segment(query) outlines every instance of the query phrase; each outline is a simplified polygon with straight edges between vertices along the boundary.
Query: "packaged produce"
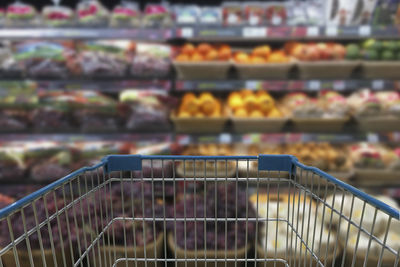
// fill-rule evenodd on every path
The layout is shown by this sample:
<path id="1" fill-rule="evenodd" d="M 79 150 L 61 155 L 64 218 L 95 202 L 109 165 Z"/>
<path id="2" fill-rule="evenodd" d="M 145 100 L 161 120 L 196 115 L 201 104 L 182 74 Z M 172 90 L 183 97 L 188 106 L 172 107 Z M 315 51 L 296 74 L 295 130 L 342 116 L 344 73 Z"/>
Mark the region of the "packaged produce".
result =
<path id="1" fill-rule="evenodd" d="M 71 26 L 73 25 L 75 21 L 74 12 L 71 8 L 64 6 L 56 5 L 52 5 L 54 6 L 47 6 L 42 10 L 42 14 L 43 22 L 47 25 L 52 27 L 56 27 Z"/>
<path id="2" fill-rule="evenodd" d="M 288 16 L 287 23 L 287 24 L 292 26 L 301 25 L 308 25 L 308 22 L 307 11 L 306 7 L 308 3 L 306 2 L 289 2 L 286 4 L 287 18 Z"/>
<path id="3" fill-rule="evenodd" d="M 121 118 L 119 112 L 117 102 L 111 98 L 104 95 L 98 92 L 92 91 L 81 91 L 74 93 L 77 100 L 71 103 L 73 111 L 72 112 L 74 120 L 79 126 L 82 130 L 87 131 L 95 132 L 104 130 L 105 131 L 115 131 L 118 129 L 121 122 Z"/>
<path id="4" fill-rule="evenodd" d="M 26 151 L 25 154 L 25 161 L 30 170 L 30 176 L 34 181 L 41 182 L 50 182 L 65 176 L 66 175 L 71 172 L 72 155 L 67 147 L 64 146 L 55 142 L 37 142 L 33 143 L 26 143 L 25 146 Z"/>
<path id="5" fill-rule="evenodd" d="M 351 21 L 356 10 L 357 9 L 359 10 L 364 0 L 351 1 L 343 0 L 329 0 L 326 5 L 327 19 L 326 21 L 328 25 L 340 25 L 342 26 L 351 25 Z"/>
<path id="6" fill-rule="evenodd" d="M 354 163 L 355 167 L 360 168 L 367 168 L 380 169 L 384 168 L 387 164 L 386 159 L 383 155 L 387 152 L 383 148 L 376 146 L 373 144 L 363 143 L 351 146 L 351 156 Z"/>
<path id="7" fill-rule="evenodd" d="M 355 7 L 355 10 L 353 11 L 350 23 L 352 25 L 363 25 L 370 24 L 373 12 L 375 8 L 378 1 L 379 0 L 357 0 L 357 3 Z"/>
<path id="8" fill-rule="evenodd" d="M 247 24 L 255 26 L 258 25 L 264 25 L 266 16 L 265 11 L 265 7 L 263 3 L 259 2 L 249 2 L 251 3 L 246 3 L 244 6 L 244 17 Z"/>
<path id="9" fill-rule="evenodd" d="M 20 146 L 13 145 L 15 146 L 0 146 L 0 181 L 12 181 L 21 180 L 25 178 L 26 167 L 24 163 L 23 156 L 23 148 Z"/>
<path id="10" fill-rule="evenodd" d="M 372 24 L 374 25 L 385 26 L 396 24 L 396 25 L 400 24 L 399 4 L 398 1 L 388 0 L 379 0 L 375 7 L 375 8 L 373 12 Z"/>
<path id="11" fill-rule="evenodd" d="M 222 20 L 222 15 L 221 8 L 219 7 L 202 7 L 200 12 L 199 21 L 201 24 L 208 25 L 212 25 L 221 24 Z"/>
<path id="12" fill-rule="evenodd" d="M 129 63 L 130 54 L 129 50 L 131 42 L 123 40 L 104 40 L 100 41 L 90 41 L 79 44 L 79 52 L 77 58 L 77 62 L 81 74 L 85 76 L 106 77 L 121 77 L 126 75 Z"/>
<path id="13" fill-rule="evenodd" d="M 362 90 L 357 92 L 354 92 L 348 99 L 348 103 L 353 113 L 359 116 L 374 116 L 381 115 L 383 111 L 383 108 L 380 102 L 380 101 L 373 92 L 367 89 Z"/>
<path id="14" fill-rule="evenodd" d="M 139 7 L 137 3 L 135 2 L 128 1 L 124 1 L 119 5 L 115 6 L 111 14 L 111 22 L 110 22 L 112 27 L 140 27 L 141 21 L 141 15 Z"/>
<path id="15" fill-rule="evenodd" d="M 7 77 L 18 77 L 22 76 L 23 72 L 23 68 L 15 58 L 12 49 L 11 44 L 4 42 L 0 44 L 0 76 Z"/>
<path id="16" fill-rule="evenodd" d="M 9 5 L 6 12 L 7 24 L 10 26 L 27 26 L 31 27 L 36 24 L 36 17 L 37 13 L 34 7 L 33 6 L 23 2 L 19 1 L 15 1 L 15 2 Z"/>
<path id="17" fill-rule="evenodd" d="M 194 5 L 178 5 L 174 6 L 174 13 L 176 24 L 183 25 L 193 25 L 197 23 L 199 21 L 200 11 L 199 7 L 198 7 Z"/>
<path id="18" fill-rule="evenodd" d="M 244 23 L 244 18 L 243 9 L 241 3 L 237 2 L 224 2 L 222 6 L 222 17 L 223 25 L 226 26 L 240 25 Z"/>
<path id="19" fill-rule="evenodd" d="M 37 107 L 30 113 L 30 118 L 32 125 L 36 130 L 41 131 L 68 131 L 75 126 L 72 121 L 71 114 L 71 104 L 69 103 L 76 101 L 76 97 L 70 94 L 60 91 L 39 91 L 39 103 Z"/>
<path id="20" fill-rule="evenodd" d="M 286 25 L 287 23 L 287 18 L 288 20 L 286 4 L 285 3 L 275 2 L 277 3 L 272 2 L 268 2 L 266 5 L 266 21 L 268 25 L 275 25 L 273 26 Z"/>
<path id="21" fill-rule="evenodd" d="M 147 4 L 144 11 L 144 15 L 143 20 L 142 22 L 144 27 L 168 27 L 172 26 L 173 23 L 171 14 L 169 8 L 169 6 L 165 4 Z"/>
<path id="22" fill-rule="evenodd" d="M 26 73 L 31 77 L 67 77 L 70 72 L 70 68 L 73 72 L 72 66 L 74 65 L 74 56 L 75 52 L 72 48 L 72 42 L 42 41 L 28 41 L 24 42 L 18 43 L 14 46 L 14 57 L 23 67 Z"/>
<path id="23" fill-rule="evenodd" d="M 169 96 L 165 90 L 126 90 L 120 93 L 120 101 L 124 103 L 128 106 L 128 111 L 126 117 L 126 128 L 132 130 L 150 131 L 153 130 L 166 130 L 170 129 L 169 116 L 171 110 L 176 104 L 175 99 Z"/>
<path id="24" fill-rule="evenodd" d="M 103 26 L 107 24 L 108 22 L 108 15 L 109 17 L 108 11 L 99 1 L 95 0 L 83 0 L 78 3 L 77 8 L 78 21 L 80 25 L 87 26 Z"/>
<path id="25" fill-rule="evenodd" d="M 325 7 L 324 3 L 320 1 L 307 1 L 304 8 L 305 8 L 306 13 L 307 17 L 307 25 L 325 25 L 325 14 L 324 16 Z"/>
<path id="26" fill-rule="evenodd" d="M 135 53 L 133 57 L 132 64 L 130 71 L 132 75 L 141 77 L 145 76 L 158 77 L 163 77 L 167 76 L 170 72 L 171 64 L 171 49 L 169 45 L 157 44 L 153 44 L 137 43 Z"/>

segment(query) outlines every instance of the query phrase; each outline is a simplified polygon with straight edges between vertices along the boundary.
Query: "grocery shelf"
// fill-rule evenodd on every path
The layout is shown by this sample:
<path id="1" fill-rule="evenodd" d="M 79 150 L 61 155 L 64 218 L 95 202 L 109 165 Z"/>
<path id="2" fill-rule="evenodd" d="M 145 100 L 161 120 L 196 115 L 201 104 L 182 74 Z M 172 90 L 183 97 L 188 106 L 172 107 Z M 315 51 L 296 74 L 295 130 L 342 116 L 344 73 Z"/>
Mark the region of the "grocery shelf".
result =
<path id="1" fill-rule="evenodd" d="M 178 80 L 175 84 L 175 90 L 180 91 L 215 90 L 228 91 L 232 91 L 244 88 L 255 90 L 282 91 L 317 91 L 327 89 L 327 90 L 344 91 L 353 91 L 362 88 L 370 88 L 374 90 L 392 89 L 396 90 L 400 90 L 400 81 L 388 80 L 320 80 L 317 79 L 313 80 L 243 80 L 201 81 L 196 81 Z"/>
<path id="2" fill-rule="evenodd" d="M 155 28 L 51 28 L 4 28 L 0 29 L 0 39 L 15 40 L 40 38 L 49 39 L 128 39 L 163 42 L 178 39 L 217 41 L 244 41 L 271 40 L 282 41 L 294 39 L 308 39 L 312 40 L 319 39 L 325 39 L 329 40 L 334 39 L 353 40 L 369 38 L 388 39 L 400 39 L 399 28 L 395 26 L 372 26 L 368 25 L 354 26 L 265 26 L 242 26 L 236 27 L 214 26 L 199 26 L 179 26 L 172 28 L 159 29 Z"/>
<path id="3" fill-rule="evenodd" d="M 349 40 L 364 39 L 368 37 L 387 39 L 385 38 L 395 39 L 400 37 L 399 32 L 399 28 L 394 26 L 372 26 L 368 25 L 352 26 L 312 26 L 247 26 L 233 27 L 213 26 L 179 27 L 174 30 L 174 37 L 178 37 L 193 40 L 205 40 L 210 41 L 214 40 L 218 41 L 222 40 L 243 41 L 268 40 L 273 40 L 282 41 L 294 39 L 308 39 L 312 40 L 319 39 L 347 39 Z"/>
<path id="4" fill-rule="evenodd" d="M 0 30 L 0 39 L 15 40 L 40 38 L 47 39 L 120 39 L 128 39 L 152 41 L 163 42 L 172 37 L 172 29 L 126 29 L 104 28 L 13 28 L 4 28 Z"/>
<path id="5" fill-rule="evenodd" d="M 198 143 L 223 143 L 227 144 L 236 143 L 250 144 L 267 143 L 295 143 L 318 142 L 343 143 L 347 143 L 365 141 L 372 143 L 400 143 L 400 133 L 364 134 L 345 134 L 341 133 L 337 134 L 301 133 L 260 133 L 238 134 L 233 133 L 207 134 L 184 134 L 169 132 L 153 132 L 144 133 L 123 133 L 119 132 L 111 133 L 90 133 L 86 134 L 82 133 L 22 133 L 0 134 L 0 142 L 21 141 L 37 141 L 42 140 L 63 142 L 86 141 L 99 141 L 108 140 L 129 141 L 133 142 L 151 140 L 163 142 L 166 141 L 174 141 L 180 145 L 184 145 Z"/>

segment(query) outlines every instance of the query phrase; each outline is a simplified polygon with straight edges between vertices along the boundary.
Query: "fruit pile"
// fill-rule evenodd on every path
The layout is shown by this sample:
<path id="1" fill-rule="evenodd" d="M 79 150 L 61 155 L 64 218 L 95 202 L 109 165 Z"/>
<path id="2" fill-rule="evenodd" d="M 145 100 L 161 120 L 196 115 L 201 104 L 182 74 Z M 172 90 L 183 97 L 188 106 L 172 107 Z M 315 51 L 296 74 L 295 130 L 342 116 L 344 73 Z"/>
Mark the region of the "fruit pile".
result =
<path id="1" fill-rule="evenodd" d="M 283 115 L 276 106 L 273 98 L 265 91 L 258 91 L 255 93 L 249 90 L 243 90 L 239 92 L 233 92 L 229 95 L 228 100 L 228 105 L 232 112 L 235 117 L 239 117 L 243 118 L 247 117 L 256 118 L 261 118 L 265 117 L 270 118 L 278 118 L 283 116 Z"/>
<path id="2" fill-rule="evenodd" d="M 221 45 L 217 46 L 204 43 L 200 43 L 197 47 L 192 44 L 185 44 L 181 49 L 179 55 L 175 59 L 176 61 L 180 62 L 195 61 L 193 62 L 210 61 L 226 61 L 230 60 L 232 52 L 230 46 L 226 45 Z"/>
<path id="3" fill-rule="evenodd" d="M 346 48 L 342 44 L 332 43 L 307 43 L 289 42 L 285 44 L 284 49 L 288 54 L 301 61 L 310 61 L 331 60 L 343 60 L 346 55 Z"/>
<path id="4" fill-rule="evenodd" d="M 346 58 L 351 59 L 376 60 L 386 60 L 384 61 L 400 60 L 400 41 L 391 41 L 387 40 L 385 41 L 381 41 L 373 39 L 369 39 L 360 44 L 354 44 L 354 43 L 347 45 L 346 49 L 347 51 Z"/>
<path id="5" fill-rule="evenodd" d="M 211 93 L 205 92 L 196 97 L 194 93 L 188 93 L 183 96 L 178 112 L 178 117 L 184 118 L 193 117 L 201 118 L 204 117 L 218 117 L 222 116 L 222 105 L 219 99 L 216 99 Z"/>
<path id="6" fill-rule="evenodd" d="M 278 50 L 272 51 L 269 45 L 263 45 L 263 46 L 259 46 L 253 49 L 251 53 L 250 54 L 243 52 L 239 52 L 235 53 L 234 57 L 234 61 L 237 63 L 252 63 L 256 64 L 265 63 L 285 63 L 290 61 L 289 57 L 284 50 Z"/>

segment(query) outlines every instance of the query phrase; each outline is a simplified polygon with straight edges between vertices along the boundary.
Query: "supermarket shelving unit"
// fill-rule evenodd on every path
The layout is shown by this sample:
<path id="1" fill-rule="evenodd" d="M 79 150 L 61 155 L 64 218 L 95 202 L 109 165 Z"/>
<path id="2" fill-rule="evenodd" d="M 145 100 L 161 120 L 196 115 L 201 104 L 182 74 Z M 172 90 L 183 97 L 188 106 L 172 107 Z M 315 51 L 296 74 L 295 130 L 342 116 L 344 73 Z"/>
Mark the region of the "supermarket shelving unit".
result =
<path id="1" fill-rule="evenodd" d="M 282 42 L 292 40 L 312 40 L 359 41 L 367 38 L 386 39 L 400 39 L 400 27 L 374 27 L 366 25 L 351 27 L 339 27 L 333 26 L 325 27 L 311 26 L 289 27 L 196 27 L 186 26 L 162 29 L 135 29 L 71 28 L 57 29 L 45 28 L 23 29 L 0 29 L 0 40 L 53 39 L 71 39 L 75 40 L 102 39 L 128 39 L 153 42 L 181 43 L 185 41 L 198 42 L 202 41 L 215 42 L 249 43 Z M 347 80 L 300 80 L 296 79 L 286 80 L 237 80 L 215 81 L 195 81 L 177 80 L 172 76 L 162 79 L 155 77 L 146 78 L 138 77 L 130 77 L 115 79 L 88 79 L 84 78 L 62 79 L 31 79 L 42 89 L 49 89 L 59 88 L 67 90 L 76 90 L 80 88 L 91 89 L 113 94 L 130 87 L 153 88 L 162 88 L 176 94 L 188 91 L 206 90 L 217 92 L 225 92 L 245 88 L 256 90 L 263 89 L 279 93 L 294 91 L 317 92 L 323 89 L 332 89 L 338 91 L 353 91 L 366 86 L 377 91 L 387 89 L 400 90 L 400 80 L 386 80 L 382 79 L 368 80 L 359 78 Z M 144 138 L 155 141 L 173 140 L 182 145 L 193 143 L 227 143 L 238 142 L 249 144 L 264 142 L 268 143 L 322 141 L 342 143 L 360 141 L 392 143 L 400 144 L 400 133 L 363 133 L 351 127 L 348 132 L 335 134 L 301 133 L 294 133 L 290 130 L 280 133 L 265 134 L 261 133 L 236 134 L 230 131 L 217 135 L 196 135 L 178 134 L 173 132 L 147 133 L 121 133 L 105 134 L 101 133 L 83 134 L 77 133 L 39 134 L 0 134 L 0 143 L 15 140 L 53 140 L 57 141 L 80 140 L 139 140 Z M 3 86 L 3 82 L 9 82 L 17 79 L 1 78 L 0 90 L 7 90 L 7 86 Z M 386 184 L 384 188 L 400 185 Z"/>

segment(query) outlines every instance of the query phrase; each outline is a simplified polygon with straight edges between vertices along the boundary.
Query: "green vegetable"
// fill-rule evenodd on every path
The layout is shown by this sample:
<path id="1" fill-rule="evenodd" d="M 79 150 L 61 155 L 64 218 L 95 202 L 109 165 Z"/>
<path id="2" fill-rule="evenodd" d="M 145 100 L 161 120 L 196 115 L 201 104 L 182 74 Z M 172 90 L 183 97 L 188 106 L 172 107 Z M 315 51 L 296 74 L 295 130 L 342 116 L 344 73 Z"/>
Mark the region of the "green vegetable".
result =
<path id="1" fill-rule="evenodd" d="M 381 57 L 382 60 L 386 60 L 388 61 L 395 60 L 395 54 L 390 50 L 386 50 L 382 52 Z"/>
<path id="2" fill-rule="evenodd" d="M 346 58 L 351 60 L 358 59 L 360 56 L 360 49 L 358 45 L 356 44 L 350 44 L 346 46 Z"/>
<path id="3" fill-rule="evenodd" d="M 372 49 L 370 50 L 364 50 L 362 54 L 362 58 L 366 60 L 377 60 L 381 59 L 379 58 L 379 54 L 376 50 L 372 50 Z"/>

